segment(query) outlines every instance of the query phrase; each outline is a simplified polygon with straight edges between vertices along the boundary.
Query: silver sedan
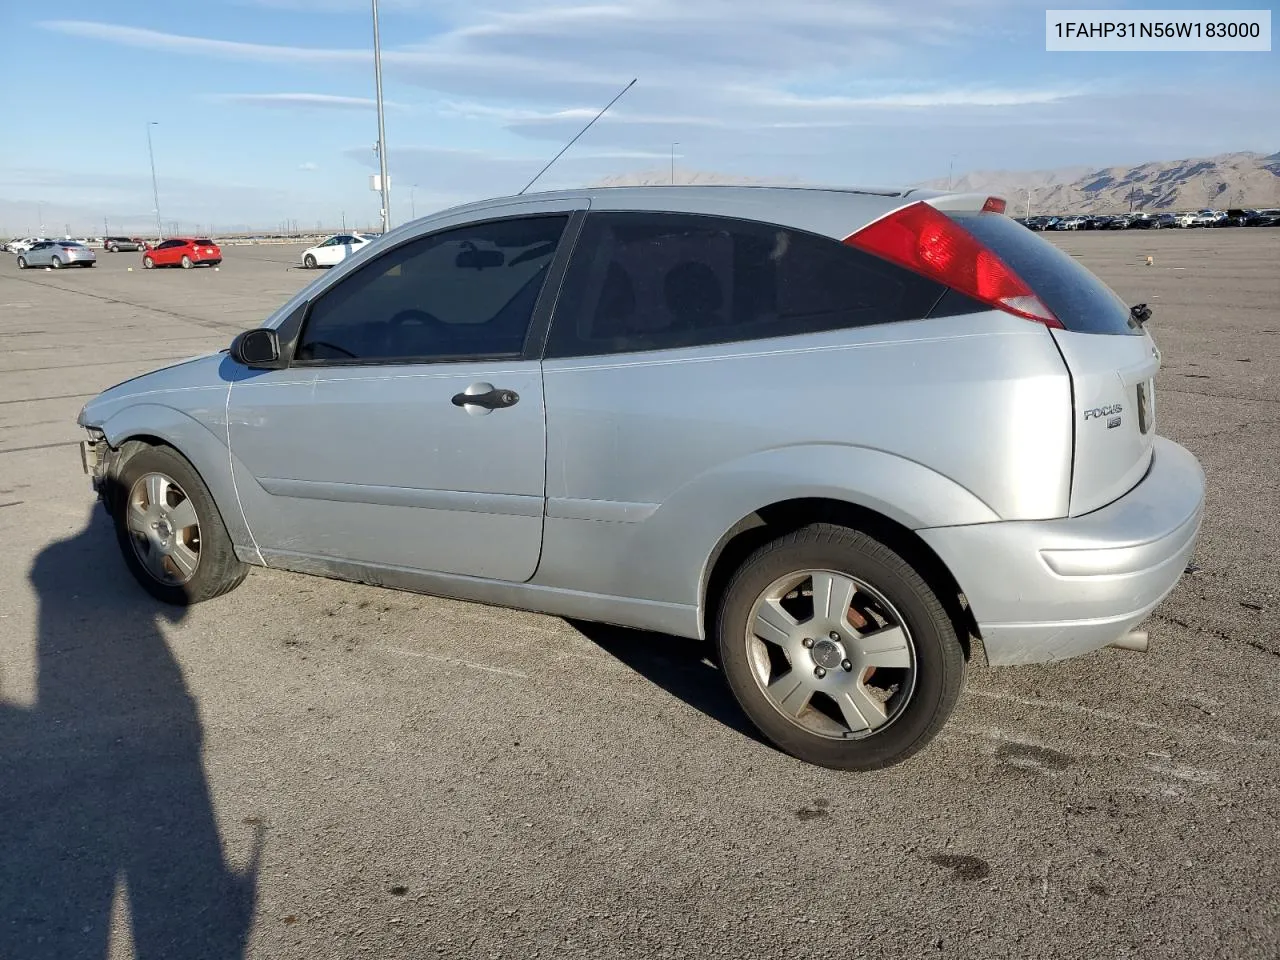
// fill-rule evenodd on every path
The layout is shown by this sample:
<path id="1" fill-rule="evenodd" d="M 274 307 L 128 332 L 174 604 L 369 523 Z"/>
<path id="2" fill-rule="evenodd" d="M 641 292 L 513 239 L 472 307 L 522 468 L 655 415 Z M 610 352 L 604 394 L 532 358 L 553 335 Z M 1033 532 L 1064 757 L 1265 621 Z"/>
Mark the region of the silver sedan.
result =
<path id="1" fill-rule="evenodd" d="M 93 250 L 81 243 L 70 240 L 55 241 L 45 240 L 35 244 L 28 250 L 18 255 L 17 262 L 19 269 L 25 269 L 29 267 L 50 267 L 57 269 L 67 266 L 83 266 L 92 267 L 96 265 L 96 255 Z"/>

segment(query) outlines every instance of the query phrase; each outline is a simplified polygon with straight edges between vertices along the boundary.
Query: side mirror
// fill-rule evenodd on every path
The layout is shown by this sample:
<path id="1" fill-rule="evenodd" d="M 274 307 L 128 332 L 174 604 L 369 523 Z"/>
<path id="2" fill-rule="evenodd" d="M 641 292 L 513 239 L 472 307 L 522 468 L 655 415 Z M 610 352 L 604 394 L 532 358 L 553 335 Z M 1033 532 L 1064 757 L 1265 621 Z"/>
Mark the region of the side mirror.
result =
<path id="1" fill-rule="evenodd" d="M 243 332 L 235 337 L 231 344 L 229 352 L 233 360 L 247 367 L 261 369 L 279 369 L 284 366 L 280 361 L 280 349 L 277 331 L 269 328 L 258 328 Z"/>

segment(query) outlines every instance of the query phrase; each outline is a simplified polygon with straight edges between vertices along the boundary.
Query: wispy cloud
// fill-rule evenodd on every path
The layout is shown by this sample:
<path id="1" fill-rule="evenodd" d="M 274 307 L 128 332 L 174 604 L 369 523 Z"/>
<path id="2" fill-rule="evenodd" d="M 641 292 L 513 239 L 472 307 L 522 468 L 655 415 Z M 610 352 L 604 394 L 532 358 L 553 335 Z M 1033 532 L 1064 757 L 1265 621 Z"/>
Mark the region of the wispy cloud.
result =
<path id="1" fill-rule="evenodd" d="M 309 172 L 316 171 L 320 169 L 318 164 L 312 161 L 306 161 L 298 165 L 298 170 Z"/>
<path id="2" fill-rule="evenodd" d="M 963 107 L 980 108 L 1020 106 L 1057 103 L 1082 94 L 1081 89 L 1039 90 L 1020 87 L 972 89 L 950 87 L 926 91 L 898 93 L 864 97 L 842 96 L 806 96 L 747 88 L 737 88 L 736 92 L 746 101 L 766 107 L 812 110 L 850 110 L 883 108 L 904 109 L 930 109 Z"/>
<path id="3" fill-rule="evenodd" d="M 369 98 L 313 93 L 281 93 L 270 93 L 212 94 L 209 98 L 222 102 L 281 108 L 312 108 L 346 110 L 364 110 L 376 108 L 376 100 Z M 408 109 L 405 105 L 384 99 L 384 107 L 391 109 Z"/>
<path id="4" fill-rule="evenodd" d="M 372 51 L 309 48 L 223 40 L 168 33 L 147 29 L 91 21 L 55 20 L 39 22 L 39 26 L 56 32 L 144 49 L 220 58 L 275 62 L 304 62 L 321 63 L 354 62 L 364 63 L 372 60 Z"/>

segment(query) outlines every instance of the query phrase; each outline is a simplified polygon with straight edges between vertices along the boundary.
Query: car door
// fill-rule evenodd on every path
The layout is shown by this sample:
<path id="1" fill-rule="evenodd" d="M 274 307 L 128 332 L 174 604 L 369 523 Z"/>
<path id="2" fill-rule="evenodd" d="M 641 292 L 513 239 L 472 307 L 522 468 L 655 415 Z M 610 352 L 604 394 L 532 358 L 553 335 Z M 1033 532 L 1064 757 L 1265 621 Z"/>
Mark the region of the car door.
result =
<path id="1" fill-rule="evenodd" d="M 170 265 L 176 262 L 175 250 L 180 245 L 180 241 L 172 240 L 164 240 L 151 251 L 152 260 L 157 264 L 161 266 Z"/>
<path id="2" fill-rule="evenodd" d="M 24 256 L 28 265 L 33 267 L 50 265 L 51 260 L 50 254 L 52 246 L 52 243 L 48 241 L 42 241 L 31 246 Z"/>
<path id="3" fill-rule="evenodd" d="M 230 442 L 246 519 L 265 560 L 287 566 L 299 558 L 320 558 L 376 566 L 523 582 L 535 573 L 541 549 L 545 495 L 545 435 L 539 328 L 544 328 L 568 251 L 572 205 L 543 204 L 529 212 L 448 227 L 402 241 L 318 291 L 305 309 L 285 370 L 245 372 L 231 390 L 228 410 Z"/>
<path id="4" fill-rule="evenodd" d="M 319 265 L 332 266 L 338 263 L 341 258 L 341 249 L 338 245 L 341 237 L 330 237 L 315 248 L 314 254 Z"/>

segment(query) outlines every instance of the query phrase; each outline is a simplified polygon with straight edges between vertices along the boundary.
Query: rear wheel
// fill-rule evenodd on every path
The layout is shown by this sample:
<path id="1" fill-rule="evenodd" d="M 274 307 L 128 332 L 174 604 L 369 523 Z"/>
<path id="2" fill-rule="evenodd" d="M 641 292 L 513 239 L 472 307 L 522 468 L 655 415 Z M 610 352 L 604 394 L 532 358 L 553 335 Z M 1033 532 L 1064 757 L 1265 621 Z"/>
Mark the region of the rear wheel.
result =
<path id="1" fill-rule="evenodd" d="M 208 600 L 230 591 L 244 580 L 249 568 L 238 559 L 209 490 L 192 466 L 176 452 L 166 447 L 147 447 L 130 457 L 120 469 L 118 495 L 120 501 L 112 506 L 117 537 L 128 568 L 144 589 L 163 602 L 184 606 Z"/>
<path id="2" fill-rule="evenodd" d="M 52 258 L 50 266 L 54 269 L 60 269 L 63 265 L 61 259 L 56 256 Z"/>
<path id="3" fill-rule="evenodd" d="M 898 764 L 925 746 L 942 727 L 958 699 L 963 682 L 964 656 L 953 624 L 936 593 L 913 567 L 886 545 L 858 531 L 829 524 L 813 524 L 765 545 L 751 555 L 733 577 L 723 597 L 716 628 L 721 663 L 733 694 L 754 724 L 779 748 L 807 762 L 838 769 L 867 770 Z"/>
<path id="4" fill-rule="evenodd" d="M 309 269 L 315 269 L 317 266 L 317 260 L 313 255 L 309 254 L 304 259 L 304 266 Z"/>
<path id="5" fill-rule="evenodd" d="M 182 268 L 186 269 L 190 269 L 193 265 L 193 264 L 189 256 L 183 255 L 181 259 L 181 264 Z"/>

